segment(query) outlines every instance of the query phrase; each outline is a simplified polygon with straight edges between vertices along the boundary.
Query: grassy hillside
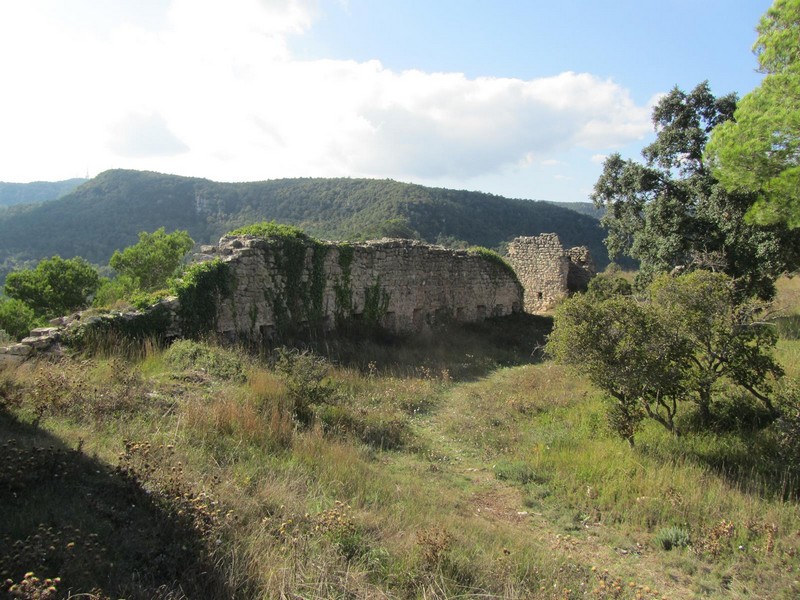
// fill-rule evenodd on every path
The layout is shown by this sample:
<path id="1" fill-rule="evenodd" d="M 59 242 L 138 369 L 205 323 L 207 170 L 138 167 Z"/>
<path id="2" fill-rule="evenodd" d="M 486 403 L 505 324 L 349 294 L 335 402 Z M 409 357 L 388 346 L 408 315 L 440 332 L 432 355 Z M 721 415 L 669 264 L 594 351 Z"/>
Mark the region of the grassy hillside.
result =
<path id="1" fill-rule="evenodd" d="M 531 362 L 548 322 L 540 317 L 452 330 L 433 340 L 322 342 L 329 358 L 298 352 L 253 357 L 207 344 L 182 342 L 166 350 L 145 346 L 120 355 L 28 364 L 0 376 L 0 577 L 30 588 L 54 586 L 53 597 L 90 592 L 128 598 L 414 598 L 655 599 L 727 598 L 792 599 L 800 596 L 800 523 L 798 469 L 777 459 L 775 441 L 781 428 L 752 429 L 740 407 L 731 406 L 714 433 L 691 431 L 676 439 L 656 425 L 646 427 L 635 449 L 609 431 L 603 398 L 584 379 L 549 362 Z M 788 328 L 779 344 L 779 356 L 795 386 L 800 372 L 800 339 Z M 797 315 L 798 282 L 781 283 L 782 317 Z M 292 419 L 300 406 L 317 415 L 311 427 Z"/>
<path id="2" fill-rule="evenodd" d="M 218 183 L 207 180 L 135 171 L 106 171 L 57 201 L 0 211 L 0 277 L 14 266 L 58 254 L 63 257 L 82 256 L 97 264 L 105 264 L 114 251 L 136 242 L 138 231 L 153 231 L 163 225 L 167 230 L 186 229 L 197 243 L 212 243 L 229 230 L 265 219 L 300 226 L 313 236 L 325 239 L 365 239 L 386 236 L 416 237 L 432 242 L 496 247 L 518 236 L 557 231 L 565 245 L 588 245 L 601 266 L 607 264 L 602 232 L 595 220 L 544 202 L 513 200 L 482 193 L 430 188 L 387 180 L 349 179 L 290 179 L 248 183 Z"/>
<path id="3" fill-rule="evenodd" d="M 0 207 L 54 200 L 72 191 L 87 180 L 79 178 L 53 182 L 12 183 L 0 182 Z"/>

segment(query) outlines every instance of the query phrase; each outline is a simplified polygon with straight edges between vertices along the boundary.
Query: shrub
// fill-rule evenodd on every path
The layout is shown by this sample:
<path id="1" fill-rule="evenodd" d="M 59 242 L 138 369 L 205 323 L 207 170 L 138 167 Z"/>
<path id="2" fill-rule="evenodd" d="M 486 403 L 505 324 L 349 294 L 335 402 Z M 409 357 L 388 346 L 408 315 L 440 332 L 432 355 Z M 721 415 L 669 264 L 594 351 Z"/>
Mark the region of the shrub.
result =
<path id="1" fill-rule="evenodd" d="M 163 227 L 152 233 L 140 232 L 138 243 L 125 249 L 121 252 L 116 250 L 109 262 L 111 267 L 134 282 L 137 288 L 145 292 L 149 292 L 166 287 L 169 280 L 178 270 L 186 253 L 191 249 L 194 243 L 186 231 L 180 230 L 167 234 Z"/>
<path id="2" fill-rule="evenodd" d="M 5 298 L 7 299 L 0 299 L 0 329 L 11 338 L 18 340 L 28 335 L 31 329 L 39 325 L 41 321 L 36 316 L 33 310 L 25 302 L 15 299 Z"/>
<path id="3" fill-rule="evenodd" d="M 308 425 L 312 422 L 314 414 L 312 407 L 329 402 L 334 398 L 335 389 L 328 376 L 330 366 L 327 359 L 309 352 L 281 348 L 278 351 L 276 367 L 286 378 L 287 395 L 293 405 L 293 413 L 297 421 L 304 425 Z"/>
<path id="4" fill-rule="evenodd" d="M 213 346 L 206 343 L 189 340 L 179 340 L 171 345 L 164 354 L 164 360 L 173 368 L 180 370 L 200 370 L 211 376 L 227 380 L 244 381 L 246 377 L 246 366 L 238 355 L 233 351 Z"/>
<path id="5" fill-rule="evenodd" d="M 299 228 L 288 225 L 279 224 L 274 221 L 264 221 L 239 228 L 232 231 L 227 234 L 229 236 L 250 236 L 268 238 L 274 237 L 281 238 L 287 238 L 306 239 L 309 237 Z"/>
<path id="6" fill-rule="evenodd" d="M 7 296 L 20 300 L 29 306 L 37 316 L 49 318 L 66 314 L 85 306 L 100 285 L 100 278 L 96 269 L 82 258 L 78 257 L 65 260 L 58 256 L 40 261 L 35 269 L 14 271 L 6 278 L 4 290 Z"/>
<path id="7" fill-rule="evenodd" d="M 654 538 L 654 541 L 656 545 L 664 550 L 669 551 L 675 548 L 681 548 L 689 546 L 691 542 L 688 531 L 680 527 L 674 526 L 659 529 Z"/>

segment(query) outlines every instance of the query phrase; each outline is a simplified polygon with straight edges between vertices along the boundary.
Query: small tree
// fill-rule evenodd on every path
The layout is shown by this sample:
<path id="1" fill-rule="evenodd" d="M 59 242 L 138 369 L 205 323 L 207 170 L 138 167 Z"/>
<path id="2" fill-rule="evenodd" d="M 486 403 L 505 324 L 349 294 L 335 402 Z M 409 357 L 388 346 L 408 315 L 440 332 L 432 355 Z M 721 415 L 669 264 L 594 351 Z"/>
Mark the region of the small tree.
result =
<path id="1" fill-rule="evenodd" d="M 736 98 L 733 94 L 714 98 L 706 81 L 687 93 L 676 87 L 659 101 L 652 114 L 657 139 L 642 150 L 645 163 L 624 159 L 618 154 L 609 155 L 592 194 L 595 205 L 607 209 L 600 223 L 609 231 L 605 242 L 612 257 L 625 254 L 641 262 L 636 284 L 643 288 L 658 275 L 682 267 L 722 271 L 735 278 L 739 287 L 762 298 L 774 296 L 774 280 L 784 272 L 794 270 L 800 263 L 800 236 L 781 225 L 762 227 L 746 222 L 744 216 L 756 200 L 756 194 L 738 188 L 728 191 L 713 176 L 704 156 L 708 136 L 712 128 L 731 121 L 736 105 Z"/>
<path id="2" fill-rule="evenodd" d="M 18 340 L 24 337 L 35 327 L 40 324 L 32 308 L 20 300 L 9 298 L 0 298 L 0 330 L 4 331 L 13 338 Z"/>
<path id="3" fill-rule="evenodd" d="M 42 260 L 35 269 L 15 271 L 7 276 L 4 289 L 7 296 L 21 301 L 33 310 L 37 317 L 50 318 L 68 313 L 86 305 L 99 286 L 100 278 L 96 269 L 82 258 L 63 259 L 57 255 L 49 259 Z"/>
<path id="4" fill-rule="evenodd" d="M 110 260 L 110 266 L 122 275 L 126 276 L 135 282 L 142 291 L 151 292 L 167 287 L 169 279 L 177 273 L 184 257 L 195 244 L 186 231 L 180 230 L 167 234 L 163 227 L 152 233 L 140 232 L 138 243 L 121 251 L 115 251 Z"/>
<path id="5" fill-rule="evenodd" d="M 568 299 L 557 311 L 547 349 L 558 361 L 576 367 L 616 402 L 609 414 L 613 428 L 632 444 L 638 420 L 646 416 L 660 423 L 671 432 L 678 434 L 675 419 L 682 399 L 697 403 L 701 425 L 709 425 L 720 381 L 724 378 L 743 388 L 773 411 L 769 395 L 771 378 L 783 373 L 771 354 L 777 339 L 770 327 L 756 320 L 761 305 L 741 298 L 732 279 L 723 274 L 697 271 L 679 277 L 661 276 L 648 289 L 648 297 L 642 301 L 630 296 L 597 298 L 587 294 Z"/>
<path id="6" fill-rule="evenodd" d="M 615 401 L 609 414 L 612 428 L 632 445 L 639 421 L 645 415 L 657 421 L 672 432 L 676 431 L 674 422 L 678 400 L 685 391 L 683 365 L 689 351 L 681 339 L 661 321 L 652 306 L 639 302 L 630 296 L 619 296 L 597 301 L 586 295 L 578 295 L 563 303 L 556 311 L 553 330 L 548 340 L 547 351 L 560 362 L 577 368 Z"/>
<path id="7" fill-rule="evenodd" d="M 696 271 L 680 277 L 661 276 L 650 287 L 652 302 L 664 323 L 670 324 L 691 348 L 691 354 L 684 368 L 684 374 L 689 382 L 688 388 L 699 409 L 701 424 L 706 426 L 710 423 L 712 402 L 716 384 L 724 376 L 743 388 L 760 401 L 774 414 L 774 408 L 769 397 L 770 390 L 770 376 L 782 376 L 782 370 L 771 354 L 777 340 L 774 328 L 754 318 L 764 309 L 764 304 L 747 299 L 741 300 L 732 279 L 723 274 L 706 271 Z"/>

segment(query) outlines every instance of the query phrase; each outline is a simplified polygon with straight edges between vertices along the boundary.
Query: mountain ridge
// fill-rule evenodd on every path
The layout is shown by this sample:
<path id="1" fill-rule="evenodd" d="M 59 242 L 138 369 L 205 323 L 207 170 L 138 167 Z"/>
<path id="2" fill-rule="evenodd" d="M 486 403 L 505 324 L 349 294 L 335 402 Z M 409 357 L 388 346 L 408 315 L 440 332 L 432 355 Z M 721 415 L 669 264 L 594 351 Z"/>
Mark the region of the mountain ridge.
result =
<path id="1" fill-rule="evenodd" d="M 0 208 L 4 207 L 41 202 L 56 199 L 71 192 L 77 187 L 89 180 L 84 178 L 74 178 L 60 181 L 39 181 L 24 183 L 0 182 Z"/>
<path id="2" fill-rule="evenodd" d="M 203 178 L 178 176 L 147 171 L 112 170 L 103 172 L 62 197 L 39 204 L 19 205 L 0 211 L 0 278 L 14 268 L 26 267 L 43 258 L 58 254 L 65 258 L 79 255 L 96 264 L 105 265 L 113 252 L 136 242 L 139 231 L 186 229 L 197 243 L 213 243 L 229 230 L 258 221 L 271 220 L 300 227 L 311 235 L 322 239 L 359 240 L 381 237 L 410 237 L 446 245 L 478 245 L 497 248 L 517 236 L 556 232 L 565 246 L 587 245 L 601 268 L 609 261 L 602 241 L 604 234 L 595 219 L 544 201 L 510 199 L 486 193 L 436 188 L 387 180 L 352 178 L 299 178 L 240 183 L 222 183 Z"/>

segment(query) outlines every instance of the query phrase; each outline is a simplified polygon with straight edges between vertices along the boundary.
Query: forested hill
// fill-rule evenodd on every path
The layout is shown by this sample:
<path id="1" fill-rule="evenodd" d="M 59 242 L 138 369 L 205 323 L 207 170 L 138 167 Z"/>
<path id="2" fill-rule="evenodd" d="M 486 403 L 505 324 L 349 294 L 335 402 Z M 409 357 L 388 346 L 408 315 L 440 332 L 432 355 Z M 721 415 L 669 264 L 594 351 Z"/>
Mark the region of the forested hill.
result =
<path id="1" fill-rule="evenodd" d="M 598 208 L 591 202 L 562 202 L 548 201 L 549 203 L 569 209 L 594 218 L 599 220 L 605 213 L 605 208 Z"/>
<path id="2" fill-rule="evenodd" d="M 0 207 L 39 202 L 56 199 L 72 191 L 87 180 L 78 178 L 54 182 L 11 183 L 5 182 L 0 182 Z"/>
<path id="3" fill-rule="evenodd" d="M 113 251 L 135 243 L 139 231 L 186 229 L 197 243 L 214 243 L 225 231 L 264 219 L 295 225 L 322 239 L 367 239 L 385 236 L 412 237 L 448 245 L 459 244 L 480 245 L 495 248 L 517 236 L 556 231 L 566 246 L 588 245 L 600 266 L 607 264 L 602 232 L 596 220 L 546 202 L 509 199 L 489 194 L 427 187 L 386 180 L 358 179 L 287 179 L 246 183 L 218 183 L 203 179 L 137 171 L 117 170 L 104 172 L 62 198 L 45 203 L 0 210 L 0 279 L 13 267 L 30 266 L 31 261 L 58 254 L 63 257 L 82 256 L 96 264 L 106 264 Z"/>

